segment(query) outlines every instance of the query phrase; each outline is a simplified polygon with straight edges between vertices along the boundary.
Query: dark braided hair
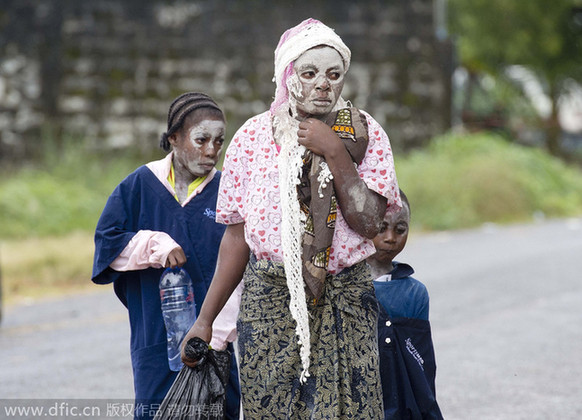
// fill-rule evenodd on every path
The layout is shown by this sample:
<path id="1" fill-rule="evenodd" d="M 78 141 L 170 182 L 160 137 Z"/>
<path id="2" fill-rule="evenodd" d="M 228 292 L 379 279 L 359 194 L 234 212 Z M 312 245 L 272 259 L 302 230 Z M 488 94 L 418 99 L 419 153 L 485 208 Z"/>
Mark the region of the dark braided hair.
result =
<path id="1" fill-rule="evenodd" d="M 163 150 L 168 151 L 170 150 L 170 143 L 168 138 L 182 128 L 184 121 L 189 114 L 194 111 L 201 108 L 208 108 L 216 110 L 224 117 L 223 112 L 212 98 L 206 94 L 194 92 L 189 92 L 181 95 L 174 100 L 170 106 L 168 113 L 167 131 L 161 135 L 160 146 Z"/>

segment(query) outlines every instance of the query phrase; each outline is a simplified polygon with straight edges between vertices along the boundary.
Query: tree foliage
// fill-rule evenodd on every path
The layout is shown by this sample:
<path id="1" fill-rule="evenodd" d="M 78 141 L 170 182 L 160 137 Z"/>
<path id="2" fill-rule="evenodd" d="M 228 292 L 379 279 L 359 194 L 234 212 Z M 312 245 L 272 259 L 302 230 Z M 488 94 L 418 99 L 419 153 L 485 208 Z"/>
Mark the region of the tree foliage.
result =
<path id="1" fill-rule="evenodd" d="M 462 65 L 472 73 L 486 72 L 500 78 L 508 65 L 522 65 L 534 72 L 544 87 L 552 102 L 552 113 L 546 122 L 548 149 L 557 154 L 557 125 L 558 100 L 563 93 L 569 80 L 582 81 L 582 0 L 536 0 L 518 1 L 496 0 L 449 0 L 449 29 L 456 38 Z"/>

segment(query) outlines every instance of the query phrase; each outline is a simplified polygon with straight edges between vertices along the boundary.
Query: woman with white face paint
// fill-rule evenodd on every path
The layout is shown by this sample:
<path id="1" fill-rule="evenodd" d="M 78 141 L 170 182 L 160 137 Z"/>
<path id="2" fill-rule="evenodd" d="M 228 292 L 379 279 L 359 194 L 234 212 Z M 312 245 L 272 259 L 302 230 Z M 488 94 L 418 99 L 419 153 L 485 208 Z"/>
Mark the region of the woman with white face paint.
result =
<path id="1" fill-rule="evenodd" d="M 166 332 L 161 312 L 159 281 L 164 267 L 183 267 L 192 279 L 196 307 L 201 307 L 214 271 L 219 246 L 225 227 L 215 221 L 217 193 L 221 175 L 214 167 L 221 155 L 225 132 L 225 115 L 211 97 L 200 93 L 185 93 L 174 100 L 169 109 L 167 131 L 162 134 L 160 145 L 168 154 L 164 159 L 148 163 L 140 167 L 121 182 L 109 198 L 96 229 L 95 240 L 95 255 L 92 279 L 97 284 L 114 283 L 115 292 L 128 310 L 131 329 L 131 353 L 136 403 L 145 410 L 135 412 L 135 417 L 142 419 L 153 417 L 152 407 L 159 405 L 178 374 L 169 369 L 166 345 Z M 238 295 L 233 295 L 233 299 L 227 304 L 215 323 L 211 343 L 217 351 L 229 347 L 236 337 L 235 324 L 238 311 Z M 236 362 L 234 357 L 227 392 L 226 419 L 238 419 L 240 398 Z"/>
<path id="2" fill-rule="evenodd" d="M 227 150 L 217 205 L 217 220 L 227 225 L 213 282 L 198 319 L 186 338 L 197 336 L 210 341 L 214 318 L 232 291 L 243 279 L 244 287 L 237 326 L 243 411 L 246 418 L 336 419 L 341 418 L 379 419 L 383 416 L 376 335 L 377 307 L 371 276 L 365 261 L 375 250 L 372 240 L 377 233 L 386 211 L 398 211 L 401 206 L 389 140 L 385 132 L 370 115 L 351 106 L 341 96 L 345 76 L 350 64 L 351 52 L 333 30 L 317 20 L 309 19 L 283 33 L 275 52 L 275 98 L 269 110 L 248 120 L 237 132 Z M 183 355 L 183 361 L 193 367 L 196 362 Z"/>

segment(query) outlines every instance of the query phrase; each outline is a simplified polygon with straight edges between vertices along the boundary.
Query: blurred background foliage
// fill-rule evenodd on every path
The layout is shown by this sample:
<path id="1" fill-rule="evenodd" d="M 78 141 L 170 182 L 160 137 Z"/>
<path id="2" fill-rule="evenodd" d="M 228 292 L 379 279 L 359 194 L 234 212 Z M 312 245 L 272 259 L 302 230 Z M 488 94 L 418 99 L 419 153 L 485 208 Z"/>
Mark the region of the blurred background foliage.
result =
<path id="1" fill-rule="evenodd" d="M 401 159 L 396 158 L 396 166 L 399 183 L 410 199 L 413 214 L 412 227 L 421 230 L 443 230 L 475 227 L 487 223 L 525 222 L 544 217 L 564 217 L 582 214 L 582 173 L 578 167 L 571 166 L 539 149 L 530 148 L 512 143 L 498 134 L 481 132 L 473 134 L 451 134 L 435 138 L 427 148 L 414 152 Z"/>
<path id="2" fill-rule="evenodd" d="M 578 0 L 555 0 L 550 5 L 543 0 L 509 2 L 502 0 L 448 0 L 448 27 L 456 43 L 461 69 L 465 72 L 463 86 L 463 101 L 457 100 L 461 116 L 461 123 L 479 126 L 483 128 L 500 127 L 511 129 L 514 137 L 523 138 L 537 128 L 541 131 L 543 145 L 551 154 L 565 158 L 581 157 L 572 155 L 561 146 L 565 122 L 560 120 L 560 108 L 565 105 L 565 100 L 574 93 L 580 101 L 580 83 L 582 79 L 582 2 Z M 582 108 L 578 107 L 574 131 L 582 131 Z M 486 99 L 474 97 L 475 92 L 481 89 L 492 92 Z M 490 105 L 483 109 L 484 102 Z"/>
<path id="3" fill-rule="evenodd" d="M 411 203 L 413 234 L 423 230 L 444 230 L 476 227 L 486 223 L 524 222 L 546 217 L 566 217 L 582 215 L 582 173 L 578 167 L 569 165 L 539 149 L 518 145 L 497 134 L 483 132 L 472 134 L 450 134 L 434 139 L 428 147 L 405 156 L 395 156 L 397 174 L 401 188 L 406 191 Z M 127 174 L 141 164 L 140 158 L 125 155 L 113 156 L 99 156 L 69 146 L 65 155 L 46 153 L 47 161 L 39 167 L 24 168 L 10 175 L 0 177 L 0 228 L 2 232 L 1 251 L 5 298 L 11 302 L 58 293 L 95 289 L 90 281 L 93 251 L 92 234 L 99 216 L 111 191 Z"/>
<path id="4" fill-rule="evenodd" d="M 413 227 L 418 230 L 433 230 L 470 228 L 485 223 L 523 222 L 542 215 L 549 217 L 564 217 L 582 214 L 582 170 L 546 153 L 541 149 L 514 144 L 502 135 L 490 132 L 452 133 L 435 138 L 428 147 L 395 157 L 398 180 L 402 189 L 408 193 L 414 213 Z M 0 180 L 0 227 L 3 239 L 17 240 L 32 237 L 63 236 L 75 231 L 92 232 L 109 195 L 118 183 L 128 174 L 146 161 L 163 157 L 161 152 L 144 161 L 142 156 L 97 154 L 71 146 L 66 146 L 64 155 L 49 147 L 44 153 L 45 159 L 41 164 L 19 169 L 15 175 L 4 172 Z"/>
<path id="5" fill-rule="evenodd" d="M 413 231 L 473 228 L 488 223 L 526 222 L 545 217 L 582 216 L 582 107 L 578 108 L 579 126 L 575 117 L 565 121 L 563 111 L 568 98 L 582 98 L 582 2 L 574 0 L 511 2 L 500 0 L 448 0 L 446 36 L 450 36 L 456 49 L 457 61 L 452 84 L 453 119 L 450 132 L 432 139 L 426 147 L 396 154 L 395 159 L 399 183 L 411 200 Z M 33 164 L 7 163 L 0 168 L 0 248 L 5 294 L 9 300 L 93 287 L 89 281 L 93 254 L 92 234 L 98 218 L 111 191 L 130 172 L 146 161 L 163 157 L 160 151 L 128 153 L 89 150 L 78 146 L 84 143 L 73 136 L 53 136 L 48 129 L 39 143 L 41 158 Z M 238 127 L 229 127 L 230 134 Z"/>

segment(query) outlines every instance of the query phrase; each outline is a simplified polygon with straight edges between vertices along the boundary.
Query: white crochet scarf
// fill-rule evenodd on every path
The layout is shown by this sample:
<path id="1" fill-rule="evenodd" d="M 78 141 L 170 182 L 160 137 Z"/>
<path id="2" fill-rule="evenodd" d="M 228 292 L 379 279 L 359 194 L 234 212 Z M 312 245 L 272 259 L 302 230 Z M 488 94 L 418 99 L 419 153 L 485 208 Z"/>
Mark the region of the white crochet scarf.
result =
<path id="1" fill-rule="evenodd" d="M 330 46 L 337 50 L 343 58 L 346 72 L 349 67 L 351 52 L 334 31 L 317 20 L 309 19 L 284 33 L 275 52 L 275 71 L 276 93 L 271 109 L 273 120 L 274 135 L 281 148 L 278 161 L 282 215 L 281 235 L 286 279 L 290 294 L 290 312 L 297 324 L 296 330 L 303 369 L 299 378 L 303 384 L 309 375 L 310 339 L 309 320 L 304 283 L 302 273 L 302 240 L 306 218 L 300 208 L 296 187 L 299 183 L 303 164 L 302 158 L 306 148 L 298 143 L 297 136 L 299 121 L 296 117 L 296 103 L 294 96 L 301 94 L 301 84 L 297 76 L 292 70 L 292 63 L 307 50 L 320 45 Z M 340 97 L 334 109 L 335 110 L 345 107 L 347 103 Z"/>

